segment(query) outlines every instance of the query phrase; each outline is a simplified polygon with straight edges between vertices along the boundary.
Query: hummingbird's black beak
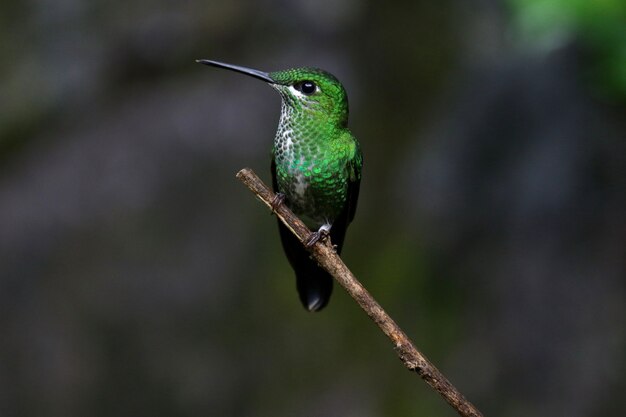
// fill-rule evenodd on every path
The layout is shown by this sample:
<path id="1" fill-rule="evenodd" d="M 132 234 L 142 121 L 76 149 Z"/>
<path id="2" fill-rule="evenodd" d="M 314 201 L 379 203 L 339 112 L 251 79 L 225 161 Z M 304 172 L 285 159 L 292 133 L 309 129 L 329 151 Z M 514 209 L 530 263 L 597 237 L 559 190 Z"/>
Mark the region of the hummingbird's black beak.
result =
<path id="1" fill-rule="evenodd" d="M 253 69 L 245 67 L 229 64 L 211 60 L 203 59 L 197 59 L 196 62 L 207 65 L 223 68 L 237 72 L 245 74 L 269 83 L 275 84 L 275 81 L 270 77 L 268 73 Z"/>

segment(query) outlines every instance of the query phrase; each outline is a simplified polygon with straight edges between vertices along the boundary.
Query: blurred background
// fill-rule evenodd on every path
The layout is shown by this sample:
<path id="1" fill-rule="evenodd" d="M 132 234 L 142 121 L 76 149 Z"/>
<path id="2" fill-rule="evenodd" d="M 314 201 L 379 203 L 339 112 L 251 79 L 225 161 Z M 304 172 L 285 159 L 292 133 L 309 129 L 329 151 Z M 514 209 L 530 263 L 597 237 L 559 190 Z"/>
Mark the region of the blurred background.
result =
<path id="1" fill-rule="evenodd" d="M 257 80 L 195 64 L 197 58 L 210 58 L 269 71 L 297 66 L 317 66 L 332 72 L 344 83 L 351 101 L 351 128 L 361 143 L 365 159 L 360 206 L 344 247 L 344 261 L 425 353 L 486 416 L 626 416 L 626 298 L 625 283 L 626 223 L 626 3 L 620 0 L 522 0 L 363 2 L 356 0 L 285 1 L 271 0 L 155 1 L 5 0 L 0 5 L 0 416 L 454 416 L 454 411 L 416 376 L 405 370 L 386 339 L 342 289 L 336 287 L 330 305 L 320 314 L 307 314 L 298 302 L 294 278 L 280 247 L 275 220 L 233 176 L 247 165 L 269 182 L 269 154 L 281 103 L 277 93 Z"/>

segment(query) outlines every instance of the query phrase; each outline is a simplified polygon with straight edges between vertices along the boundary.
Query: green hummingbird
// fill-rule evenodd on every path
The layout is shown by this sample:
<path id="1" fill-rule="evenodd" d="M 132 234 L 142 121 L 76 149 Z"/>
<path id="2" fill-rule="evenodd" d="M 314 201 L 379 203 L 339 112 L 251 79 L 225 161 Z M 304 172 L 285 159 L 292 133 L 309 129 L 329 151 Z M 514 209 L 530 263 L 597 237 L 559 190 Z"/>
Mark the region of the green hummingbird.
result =
<path id="1" fill-rule="evenodd" d="M 306 245 L 311 246 L 321 237 L 329 235 L 339 255 L 342 249 L 347 227 L 354 217 L 358 198 L 363 160 L 359 144 L 347 127 L 348 117 L 348 101 L 345 89 L 335 76 L 323 70 L 312 68 L 297 68 L 267 73 L 257 70 L 210 60 L 201 59 L 196 62 L 242 73 L 266 82 L 278 92 L 282 99 L 281 114 L 271 153 L 271 168 L 273 188 L 277 195 L 274 205 L 284 203 L 314 231 Z M 311 259 L 306 249 L 282 223 L 278 221 L 280 235 L 284 251 L 296 275 L 296 284 L 301 302 L 308 311 L 319 311 L 328 303 L 332 290 L 332 277 Z"/>

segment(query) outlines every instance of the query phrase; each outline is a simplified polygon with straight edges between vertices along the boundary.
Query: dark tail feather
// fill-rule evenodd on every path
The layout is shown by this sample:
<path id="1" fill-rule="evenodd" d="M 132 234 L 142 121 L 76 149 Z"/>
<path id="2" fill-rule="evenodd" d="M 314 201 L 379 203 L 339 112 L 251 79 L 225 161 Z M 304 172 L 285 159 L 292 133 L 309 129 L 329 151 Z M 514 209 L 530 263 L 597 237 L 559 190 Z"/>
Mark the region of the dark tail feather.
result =
<path id="1" fill-rule="evenodd" d="M 305 309 L 312 312 L 321 310 L 326 306 L 332 293 L 333 279 L 326 271 L 319 267 L 296 237 L 279 221 L 279 230 L 284 250 L 290 263 L 296 274 L 296 284 L 300 299 Z"/>
<path id="2" fill-rule="evenodd" d="M 310 262 L 313 265 L 307 265 L 296 270 L 296 282 L 300 300 L 305 308 L 311 312 L 317 312 L 324 308 L 327 304 L 331 296 L 333 285 L 333 279 L 327 272 L 323 270 L 312 261 Z"/>

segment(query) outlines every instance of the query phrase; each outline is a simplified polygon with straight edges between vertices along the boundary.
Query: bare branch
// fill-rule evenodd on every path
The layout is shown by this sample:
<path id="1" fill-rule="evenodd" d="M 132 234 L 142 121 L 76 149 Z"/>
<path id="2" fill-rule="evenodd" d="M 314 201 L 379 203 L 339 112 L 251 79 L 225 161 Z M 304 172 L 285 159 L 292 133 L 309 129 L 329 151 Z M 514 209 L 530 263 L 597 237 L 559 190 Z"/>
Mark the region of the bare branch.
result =
<path id="1" fill-rule="evenodd" d="M 309 249 L 311 255 L 324 269 L 328 271 L 379 327 L 392 342 L 398 356 L 409 370 L 414 371 L 432 388 L 436 390 L 462 417 L 482 417 L 481 413 L 474 407 L 422 353 L 418 351 L 409 338 L 354 276 L 334 250 L 329 239 L 324 242 L 320 241 Z M 271 202 L 275 195 L 259 178 L 250 168 L 243 168 L 236 176 L 267 206 L 272 209 Z M 307 242 L 311 232 L 298 217 L 293 214 L 283 203 L 276 208 L 275 213 L 279 218 L 297 237 L 302 242 Z"/>

